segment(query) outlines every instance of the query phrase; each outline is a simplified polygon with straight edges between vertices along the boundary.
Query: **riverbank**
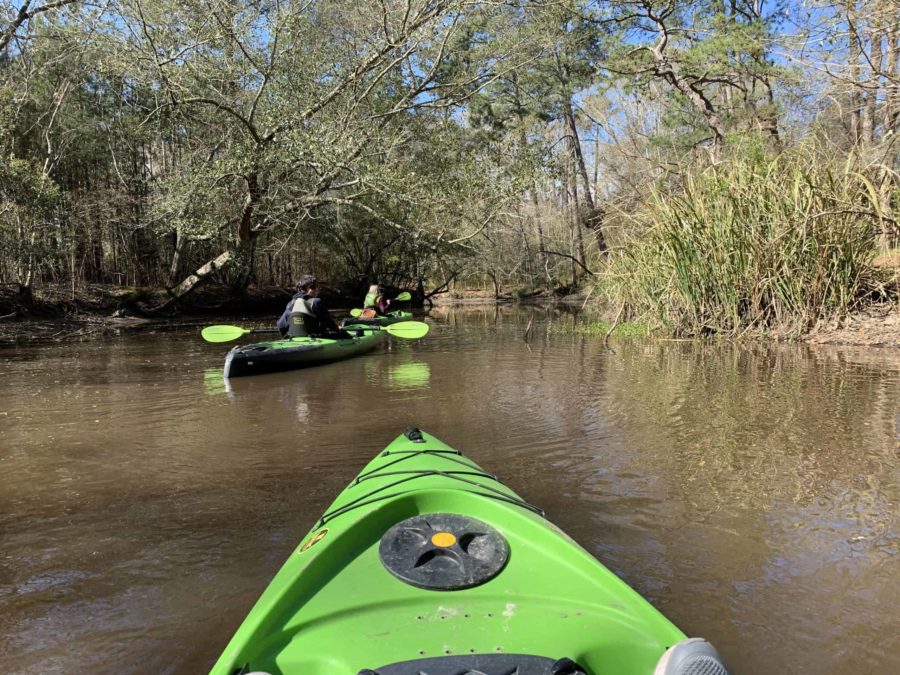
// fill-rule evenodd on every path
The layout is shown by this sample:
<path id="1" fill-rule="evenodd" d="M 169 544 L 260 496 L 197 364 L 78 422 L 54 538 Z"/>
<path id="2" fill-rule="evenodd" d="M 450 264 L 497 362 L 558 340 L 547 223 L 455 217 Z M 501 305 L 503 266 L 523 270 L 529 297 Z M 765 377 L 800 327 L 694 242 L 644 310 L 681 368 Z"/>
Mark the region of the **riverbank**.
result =
<path id="1" fill-rule="evenodd" d="M 900 349 L 900 303 L 878 303 L 852 313 L 838 321 L 822 322 L 805 335 L 796 336 L 778 335 L 768 335 L 770 339 L 781 341 L 797 341 L 812 344 L 857 346 L 864 347 Z M 581 332 L 602 337 L 609 335 L 613 337 L 645 338 L 653 336 L 647 326 L 639 323 L 614 323 L 614 319 L 605 318 L 601 321 L 585 324 Z"/>
<path id="2" fill-rule="evenodd" d="M 71 290 L 59 288 L 43 289 L 26 303 L 10 288 L 0 290 L 0 344 L 39 340 L 62 341 L 127 330 L 171 329 L 179 326 L 204 324 L 209 316 L 230 316 L 243 319 L 274 316 L 279 313 L 290 296 L 287 290 L 276 288 L 251 288 L 242 296 L 235 296 L 225 288 L 210 286 L 199 290 L 188 299 L 178 313 L 170 316 L 149 317 L 139 315 L 137 306 L 165 298 L 163 292 L 93 285 L 72 295 Z M 827 344 L 890 348 L 900 348 L 900 302 L 884 302 L 870 305 L 838 321 L 822 322 L 805 335 L 795 339 L 812 344 Z M 555 295 L 551 293 L 535 293 L 523 298 L 505 296 L 498 299 L 492 291 L 466 290 L 433 298 L 438 306 L 477 305 L 517 302 L 527 304 L 558 303 L 580 308 L 591 298 L 586 294 Z M 649 337 L 651 333 L 639 324 L 619 324 L 611 335 L 621 337 Z M 615 321 L 614 311 L 601 312 L 602 323 L 588 324 L 585 332 L 605 336 Z M 333 308 L 347 303 L 343 302 L 331 302 Z"/>
<path id="3" fill-rule="evenodd" d="M 152 318 L 156 315 L 152 308 L 162 306 L 169 297 L 164 289 L 133 288 L 99 284 L 91 284 L 73 289 L 63 286 L 47 286 L 33 292 L 24 292 L 14 285 L 0 286 L 0 317 L 4 320 L 50 319 L 107 316 L 126 316 Z M 290 291 L 277 287 L 250 287 L 242 293 L 236 293 L 227 287 L 206 285 L 181 300 L 175 310 L 158 316 L 165 317 L 228 312 L 240 312 L 255 309 L 281 308 L 291 296 Z"/>
<path id="4" fill-rule="evenodd" d="M 897 297 L 900 292 L 900 249 L 878 255 L 873 262 L 874 266 L 885 273 L 885 288 L 893 289 L 894 301 L 873 303 L 853 313 L 841 320 L 816 326 L 804 340 L 814 344 L 829 344 L 900 348 L 900 301 Z"/>
<path id="5" fill-rule="evenodd" d="M 183 302 L 177 313 L 156 316 L 143 312 L 143 308 L 155 306 L 165 301 L 166 292 L 104 285 L 91 285 L 74 291 L 61 287 L 48 287 L 25 296 L 14 287 L 0 288 L 0 344 L 26 342 L 37 340 L 64 341 L 124 330 L 169 329 L 178 326 L 200 324 L 210 316 L 256 317 L 266 316 L 271 317 L 280 313 L 290 296 L 288 290 L 277 288 L 251 288 L 239 296 L 222 287 L 210 286 L 199 289 Z"/>
<path id="6" fill-rule="evenodd" d="M 808 335 L 803 337 L 804 341 L 813 344 L 826 344 L 900 348 L 900 303 L 880 303 L 851 314 L 841 321 L 818 326 Z"/>

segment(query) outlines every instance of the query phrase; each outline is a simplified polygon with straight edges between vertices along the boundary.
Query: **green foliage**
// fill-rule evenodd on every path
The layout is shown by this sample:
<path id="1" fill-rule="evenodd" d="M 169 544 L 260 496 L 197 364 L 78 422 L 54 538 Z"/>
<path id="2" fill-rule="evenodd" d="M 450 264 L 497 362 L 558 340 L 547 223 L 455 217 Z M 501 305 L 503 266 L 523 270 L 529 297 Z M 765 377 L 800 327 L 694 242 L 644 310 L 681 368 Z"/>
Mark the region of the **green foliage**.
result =
<path id="1" fill-rule="evenodd" d="M 34 264 L 51 257 L 59 243 L 41 235 L 51 231 L 59 232 L 64 217 L 60 212 L 62 195 L 57 185 L 29 162 L 10 156 L 0 156 L 0 249 L 4 250 L 5 263 L 13 269 L 18 281 L 25 282 Z"/>
<path id="2" fill-rule="evenodd" d="M 46 178 L 41 172 L 39 168 L 26 161 L 10 156 L 0 159 L 0 198 L 6 203 L 28 212 L 33 218 L 44 219 L 52 217 L 54 210 L 58 203 L 61 195 L 59 189 L 53 181 Z"/>
<path id="3" fill-rule="evenodd" d="M 774 63 L 770 54 L 778 29 L 781 13 L 779 5 L 738 0 L 729 4 L 711 0 L 673 3 L 665 1 L 644 3 L 636 10 L 633 3 L 611 4 L 602 10 L 593 10 L 601 17 L 615 19 L 616 31 L 610 41 L 609 58 L 599 66 L 631 96 L 659 102 L 658 121 L 649 140 L 654 149 L 673 148 L 681 155 L 710 140 L 711 128 L 703 113 L 714 112 L 728 132 L 742 134 L 778 120 L 780 112 L 773 90 L 775 85 L 794 77 L 794 68 Z M 677 79 L 693 92 L 702 95 L 706 102 L 704 111 L 674 84 Z"/>
<path id="4" fill-rule="evenodd" d="M 869 289 L 874 276 L 871 261 L 875 255 L 879 208 L 872 186 L 851 164 L 835 165 L 814 154 L 801 154 L 771 159 L 754 154 L 733 159 L 723 165 L 690 174 L 679 192 L 658 187 L 639 211 L 631 215 L 631 238 L 611 256 L 609 295 L 626 300 L 633 313 L 678 335 L 731 334 L 772 329 L 803 331 L 819 319 L 846 313 Z"/>
<path id="5" fill-rule="evenodd" d="M 0 156 L 8 155 L 12 151 L 14 136 L 16 117 L 15 109 L 13 105 L 14 93 L 11 87 L 5 86 L 0 86 Z"/>
<path id="6" fill-rule="evenodd" d="M 121 0 L 112 4 L 71 3 L 37 13 L 22 25 L 0 63 L 0 280 L 23 278 L 155 286 L 177 280 L 227 250 L 237 263 L 214 278 L 235 283 L 286 283 L 302 269 L 350 286 L 371 278 L 402 284 L 426 277 L 437 286 L 451 278 L 504 290 L 582 284 L 588 272 L 606 266 L 599 242 L 626 240 L 610 261 L 614 282 L 606 290 L 675 332 L 738 332 L 790 323 L 801 326 L 851 306 L 868 284 L 867 257 L 879 207 L 889 211 L 899 198 L 888 168 L 871 184 L 834 164 L 826 171 L 802 154 L 768 157 L 804 131 L 785 125 L 786 88 L 796 71 L 770 57 L 779 36 L 780 2 L 507 2 L 457 0 L 370 4 L 347 0 L 311 3 L 294 0 Z M 839 94 L 827 131 L 849 139 L 848 100 Z M 697 160 L 716 138 L 707 161 L 726 163 L 713 169 Z M 870 99 L 890 111 L 886 88 Z M 897 166 L 885 146 L 883 167 Z"/>

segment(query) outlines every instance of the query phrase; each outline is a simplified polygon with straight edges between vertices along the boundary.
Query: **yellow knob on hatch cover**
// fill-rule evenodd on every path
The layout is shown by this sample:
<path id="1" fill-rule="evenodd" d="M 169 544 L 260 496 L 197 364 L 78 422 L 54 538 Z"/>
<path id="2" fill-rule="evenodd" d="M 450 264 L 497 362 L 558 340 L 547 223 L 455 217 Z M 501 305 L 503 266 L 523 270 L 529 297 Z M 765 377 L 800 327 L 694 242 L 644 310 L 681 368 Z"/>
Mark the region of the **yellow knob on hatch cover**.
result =
<path id="1" fill-rule="evenodd" d="M 437 532 L 432 536 L 431 541 L 435 546 L 447 548 L 456 543 L 457 539 L 454 535 L 448 532 Z"/>

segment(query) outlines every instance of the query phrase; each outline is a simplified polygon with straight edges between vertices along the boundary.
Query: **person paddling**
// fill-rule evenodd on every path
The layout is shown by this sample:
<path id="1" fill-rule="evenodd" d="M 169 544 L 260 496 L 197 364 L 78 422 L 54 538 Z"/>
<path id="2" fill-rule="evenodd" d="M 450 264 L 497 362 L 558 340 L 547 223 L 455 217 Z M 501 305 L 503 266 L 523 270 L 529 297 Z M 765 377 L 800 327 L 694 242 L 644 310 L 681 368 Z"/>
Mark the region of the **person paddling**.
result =
<path id="1" fill-rule="evenodd" d="M 363 311 L 372 310 L 377 315 L 384 316 L 388 311 L 391 304 L 391 300 L 387 299 L 384 294 L 384 288 L 377 284 L 371 284 L 365 297 L 364 302 Z"/>
<path id="2" fill-rule="evenodd" d="M 282 335 L 288 337 L 322 337 L 332 339 L 349 339 L 354 336 L 339 328 L 322 301 L 319 297 L 319 290 L 316 277 L 311 275 L 303 275 L 297 283 L 297 292 L 288 304 L 284 312 L 277 322 L 277 326 Z"/>

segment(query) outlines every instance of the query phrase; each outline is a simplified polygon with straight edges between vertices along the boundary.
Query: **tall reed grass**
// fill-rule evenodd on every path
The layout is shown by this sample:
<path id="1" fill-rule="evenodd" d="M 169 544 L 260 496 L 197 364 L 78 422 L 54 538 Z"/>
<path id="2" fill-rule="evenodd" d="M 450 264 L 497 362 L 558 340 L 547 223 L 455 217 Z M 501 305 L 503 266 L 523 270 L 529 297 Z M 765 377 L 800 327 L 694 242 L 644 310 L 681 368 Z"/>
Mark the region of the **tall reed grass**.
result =
<path id="1" fill-rule="evenodd" d="M 871 183 L 851 165 L 829 165 L 810 155 L 765 158 L 753 154 L 687 175 L 676 194 L 657 186 L 639 208 L 625 215 L 625 240 L 610 254 L 607 293 L 627 306 L 633 319 L 646 321 L 675 335 L 737 334 L 770 331 L 799 333 L 809 329 L 819 320 L 841 315 L 871 288 L 879 222 L 878 198 Z"/>

